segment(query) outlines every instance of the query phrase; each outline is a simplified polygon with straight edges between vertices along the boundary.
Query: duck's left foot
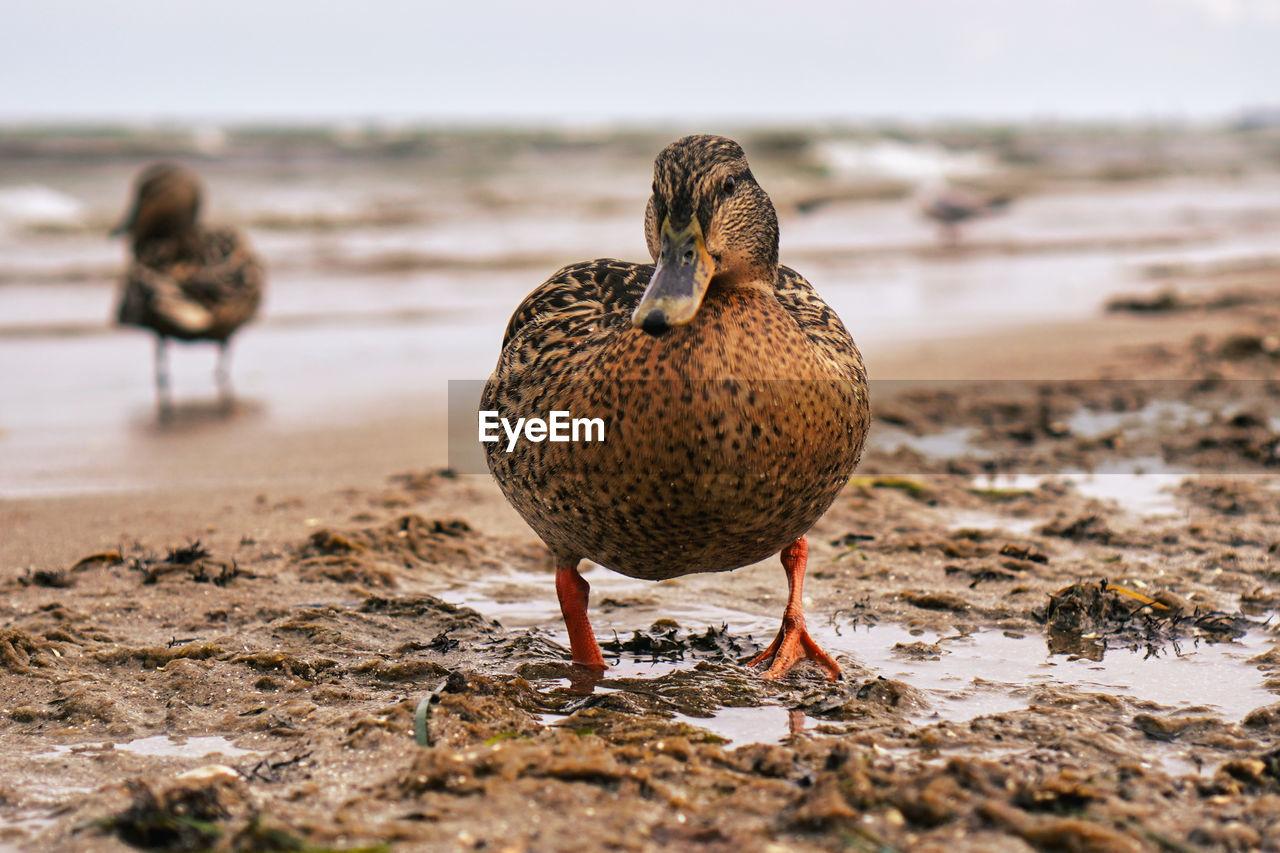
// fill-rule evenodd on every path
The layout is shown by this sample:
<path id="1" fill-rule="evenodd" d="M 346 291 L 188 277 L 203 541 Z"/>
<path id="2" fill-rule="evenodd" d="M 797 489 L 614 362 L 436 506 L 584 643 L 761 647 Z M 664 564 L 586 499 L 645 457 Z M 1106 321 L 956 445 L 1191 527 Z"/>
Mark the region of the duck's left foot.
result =
<path id="1" fill-rule="evenodd" d="M 836 680 L 841 675 L 841 670 L 834 660 L 821 649 L 808 633 L 801 605 L 803 577 L 807 564 L 807 541 L 803 537 L 783 550 L 780 555 L 789 584 L 789 597 L 778 634 L 768 648 L 747 663 L 751 667 L 771 660 L 771 664 L 761 677 L 772 680 L 785 675 L 796 663 L 807 658 L 823 668 L 830 680 Z"/>
<path id="2" fill-rule="evenodd" d="M 771 665 L 760 677 L 771 680 L 784 676 L 795 664 L 804 659 L 809 659 L 824 669 L 830 680 L 835 680 L 841 675 L 841 670 L 834 660 L 821 649 L 808 633 L 801 615 L 797 621 L 784 617 L 782 625 L 777 636 L 769 647 L 750 661 L 747 666 L 755 666 L 771 660 Z"/>

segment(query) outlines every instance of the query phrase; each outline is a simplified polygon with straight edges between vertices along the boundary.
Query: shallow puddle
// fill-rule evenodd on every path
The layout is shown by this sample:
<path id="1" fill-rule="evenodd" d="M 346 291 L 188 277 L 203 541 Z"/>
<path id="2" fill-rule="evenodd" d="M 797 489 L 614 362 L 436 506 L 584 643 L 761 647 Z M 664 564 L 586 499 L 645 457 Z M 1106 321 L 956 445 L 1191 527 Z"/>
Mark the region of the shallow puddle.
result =
<path id="1" fill-rule="evenodd" d="M 948 530 L 956 530 L 967 529 L 993 531 L 1000 530 L 1016 536 L 1030 536 L 1036 528 L 1042 526 L 1047 520 L 1043 518 L 1021 518 L 1003 515 L 997 513 L 977 510 L 962 510 L 951 515 L 947 525 Z"/>
<path id="2" fill-rule="evenodd" d="M 1092 474 L 1062 478 L 1070 483 L 1082 494 L 1102 500 L 1113 501 L 1132 514 L 1142 517 L 1173 516 L 1180 514 L 1174 493 L 1178 486 L 1185 478 L 1186 474 L 1152 473 L 1099 472 Z"/>
<path id="3" fill-rule="evenodd" d="M 1206 425 L 1212 420 L 1210 412 L 1177 401 L 1155 400 L 1136 410 L 1119 412 L 1093 410 L 1086 408 L 1079 408 L 1064 422 L 1074 435 L 1085 438 L 1096 438 L 1116 430 L 1153 431 L 1171 430 Z"/>
<path id="4" fill-rule="evenodd" d="M 141 755 L 186 758 L 203 758 L 215 755 L 233 757 L 255 754 L 254 750 L 245 750 L 232 745 L 229 739 L 218 736 L 201 736 L 176 739 L 168 735 L 155 735 L 121 743 L 110 742 L 68 745 L 54 745 L 53 751 L 36 754 L 32 758 L 39 758 L 98 751 L 110 748 L 117 750 Z"/>
<path id="5" fill-rule="evenodd" d="M 912 450 L 924 456 L 941 459 L 970 457 L 977 458 L 989 458 L 995 454 L 991 451 L 977 446 L 972 442 L 976 431 L 965 426 L 936 432 L 917 435 L 898 427 L 878 424 L 868 435 L 868 449 L 892 454 L 902 448 Z"/>
<path id="6" fill-rule="evenodd" d="M 764 705 L 753 707 L 724 707 L 719 709 L 709 718 L 697 717 L 680 714 L 674 715 L 677 720 L 710 732 L 737 746 L 761 743 L 767 744 L 780 743 L 791 735 L 799 733 L 806 719 L 802 712 L 775 705 Z"/>
<path id="7" fill-rule="evenodd" d="M 1154 457 L 1128 460 L 1116 460 L 1111 467 L 1088 473 L 1076 472 L 1045 476 L 1024 474 L 981 476 L 973 480 L 974 487 L 988 489 L 1011 489 L 1031 491 L 1048 482 L 1060 482 L 1069 485 L 1084 496 L 1113 502 L 1133 515 L 1140 517 L 1175 516 L 1181 513 L 1174 493 L 1187 474 L 1166 472 L 1162 461 Z"/>
<path id="8" fill-rule="evenodd" d="M 1278 700 L 1263 687 L 1263 675 L 1248 660 L 1270 649 L 1274 638 L 1258 629 L 1233 642 L 1217 643 L 1190 640 L 1154 651 L 1110 649 L 1100 662 L 1050 652 L 1043 633 L 1018 637 L 991 630 L 962 635 L 913 634 L 901 626 L 888 624 L 852 629 L 811 617 L 809 627 L 816 640 L 834 656 L 869 669 L 872 675 L 901 681 L 921 691 L 929 706 L 914 717 L 918 724 L 932 720 L 966 721 L 981 716 L 1029 708 L 1042 687 L 1129 697 L 1177 710 L 1204 709 L 1236 722 L 1256 708 Z M 567 644 L 549 574 L 514 573 L 488 584 L 469 585 L 462 602 L 508 626 L 538 626 L 563 645 Z M 647 629 L 655 618 L 672 618 L 686 631 L 700 632 L 707 626 L 728 625 L 732 634 L 766 642 L 776 630 L 776 620 L 704 603 L 692 606 L 661 601 L 655 591 L 653 600 L 610 617 L 595 616 L 601 641 L 613 638 L 612 626 L 627 625 L 618 634 Z M 779 742 L 816 722 L 797 718 L 786 708 L 775 705 L 718 708 L 709 718 L 679 716 L 681 720 L 738 744 Z M 675 672 L 693 669 L 699 661 L 693 656 L 655 662 L 628 654 L 605 654 L 610 666 L 605 679 L 660 679 Z M 646 583 L 605 571 L 590 571 L 593 601 L 645 595 Z M 913 659 L 903 654 L 901 647 L 921 642 L 938 646 L 938 659 Z M 548 714 L 543 723 L 554 724 L 560 717 Z M 501 602 L 488 597 L 495 590 L 503 593 Z M 568 680 L 547 682 L 547 687 L 560 685 Z M 618 689 L 607 686 L 597 688 L 601 693 Z"/>
<path id="9" fill-rule="evenodd" d="M 1254 709 L 1278 699 L 1264 688 L 1262 675 L 1248 660 L 1270 649 L 1273 640 L 1266 633 L 1254 630 L 1235 642 L 1171 644 L 1148 657 L 1147 650 L 1110 649 L 1100 662 L 1049 652 L 1043 635 L 1012 637 L 996 631 L 954 636 L 914 635 L 899 626 L 883 625 L 857 632 L 855 643 L 841 637 L 853 656 L 883 676 L 901 680 L 925 692 L 933 704 L 929 714 L 956 721 L 1027 707 L 1035 687 L 1058 686 L 1154 702 L 1175 709 L 1210 708 L 1227 720 L 1238 721 Z M 935 644 L 942 650 L 938 660 L 914 660 L 903 657 L 893 647 L 921 642 Z"/>
<path id="10" fill-rule="evenodd" d="M 1195 709 L 1215 713 L 1227 722 L 1237 722 L 1253 710 L 1278 700 L 1262 686 L 1263 676 L 1248 660 L 1270 648 L 1272 638 L 1258 630 L 1233 643 L 1187 643 L 1148 657 L 1145 650 L 1110 649 L 1100 662 L 1049 653 L 1044 636 L 1010 637 L 994 630 L 961 636 L 917 636 L 898 626 L 882 625 L 841 636 L 825 631 L 812 633 L 831 654 L 845 653 L 877 675 L 907 683 L 923 693 L 929 707 L 912 717 L 919 724 L 937 720 L 964 722 L 981 716 L 1020 711 L 1033 705 L 1038 689 L 1057 687 L 1153 702 L 1177 712 Z M 819 723 L 781 707 L 768 705 L 749 708 L 720 708 L 710 719 L 680 716 L 683 721 L 725 738 L 735 744 L 776 743 Z M 942 652 L 938 660 L 914 660 L 904 657 L 895 647 L 920 642 L 937 644 Z M 1153 756 L 1169 771 L 1199 772 L 1171 746 Z"/>
<path id="11" fill-rule="evenodd" d="M 116 745 L 117 749 L 144 755 L 195 758 L 201 758 L 213 755 L 232 757 L 255 754 L 253 750 L 246 750 L 233 746 L 227 738 L 217 736 L 191 737 L 184 740 L 175 740 L 165 734 L 137 739 L 126 743 Z"/>

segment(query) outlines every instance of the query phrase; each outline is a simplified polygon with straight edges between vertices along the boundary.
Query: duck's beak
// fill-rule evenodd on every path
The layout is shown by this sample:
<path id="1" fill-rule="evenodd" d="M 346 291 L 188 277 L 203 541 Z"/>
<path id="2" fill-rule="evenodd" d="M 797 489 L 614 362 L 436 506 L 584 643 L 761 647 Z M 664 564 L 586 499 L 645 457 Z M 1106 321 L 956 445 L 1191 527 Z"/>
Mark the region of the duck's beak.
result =
<path id="1" fill-rule="evenodd" d="M 632 325 L 656 337 L 672 327 L 690 322 L 697 313 L 715 271 L 715 262 L 706 248 L 705 241 L 698 221 L 695 216 L 684 229 L 677 232 L 672 226 L 669 219 L 664 219 L 661 229 L 661 250 L 656 269 L 633 315 Z"/>

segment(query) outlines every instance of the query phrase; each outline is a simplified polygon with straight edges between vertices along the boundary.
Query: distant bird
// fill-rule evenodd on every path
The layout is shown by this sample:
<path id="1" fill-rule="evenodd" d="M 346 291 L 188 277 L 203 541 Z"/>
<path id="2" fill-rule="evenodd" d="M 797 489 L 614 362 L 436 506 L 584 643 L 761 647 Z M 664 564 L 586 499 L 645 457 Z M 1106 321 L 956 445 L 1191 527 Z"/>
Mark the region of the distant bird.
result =
<path id="1" fill-rule="evenodd" d="M 987 196 L 960 187 L 947 186 L 923 191 L 920 200 L 920 208 L 923 215 L 940 225 L 940 238 L 948 246 L 956 246 L 959 242 L 961 225 L 970 220 L 995 214 L 1004 210 L 1012 201 L 1007 195 Z"/>
<path id="2" fill-rule="evenodd" d="M 263 266 L 240 232 L 228 227 L 206 228 L 198 220 L 203 186 L 193 170 L 176 163 L 156 163 L 145 168 L 136 179 L 132 206 L 112 235 L 129 234 L 133 259 L 124 275 L 117 319 L 120 324 L 148 328 L 156 333 L 155 379 L 159 417 L 169 419 L 172 409 L 168 370 L 167 345 L 170 338 L 186 342 L 208 340 L 220 345 L 215 375 L 222 405 L 229 409 L 233 403 L 227 351 L 231 335 L 254 316 L 261 300 L 264 283 Z"/>
<path id="3" fill-rule="evenodd" d="M 645 220 L 646 241 L 655 265 L 603 259 L 565 266 L 523 300 L 507 325 L 498 365 L 485 387 L 480 408 L 511 419 L 559 411 L 605 421 L 603 442 L 529 441 L 485 444 L 488 465 L 509 501 L 547 545 L 555 558 L 557 591 L 575 663 L 603 671 L 605 663 L 586 614 L 588 585 L 576 568 L 584 557 L 629 577 L 658 580 L 696 573 L 730 571 L 780 552 L 790 591 L 778 636 L 751 664 L 771 663 L 764 677 L 779 678 L 801 659 L 810 658 L 835 679 L 841 670 L 807 633 L 801 602 L 808 547 L 804 536 L 845 486 L 860 456 L 870 418 L 866 374 L 859 351 L 837 315 L 799 273 L 778 263 L 779 232 L 775 210 L 736 141 L 702 134 L 677 140 L 658 154 Z"/>

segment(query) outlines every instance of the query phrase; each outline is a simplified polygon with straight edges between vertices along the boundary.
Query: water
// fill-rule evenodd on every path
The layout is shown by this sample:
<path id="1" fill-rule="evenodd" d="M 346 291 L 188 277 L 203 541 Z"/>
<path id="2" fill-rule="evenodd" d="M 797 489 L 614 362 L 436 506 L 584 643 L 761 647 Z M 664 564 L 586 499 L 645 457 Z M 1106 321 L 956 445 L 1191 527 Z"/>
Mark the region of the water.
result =
<path id="1" fill-rule="evenodd" d="M 901 448 L 907 448 L 927 457 L 940 459 L 969 457 L 978 459 L 991 457 L 994 453 L 973 444 L 976 431 L 965 426 L 916 435 L 896 426 L 877 424 L 868 434 L 868 450 L 892 454 Z"/>
<path id="2" fill-rule="evenodd" d="M 710 732 L 735 746 L 759 743 L 780 743 L 788 737 L 803 732 L 804 714 L 773 704 L 753 707 L 723 707 L 715 711 L 712 717 L 707 718 L 676 714 L 676 720 Z"/>
<path id="3" fill-rule="evenodd" d="M 808 628 L 818 643 L 839 661 L 842 656 L 883 677 L 901 681 L 922 692 L 928 706 L 914 715 L 913 721 L 922 724 L 938 720 L 961 722 L 987 715 L 1023 710 L 1033 704 L 1038 688 L 1066 688 L 1083 693 L 1104 693 L 1157 704 L 1175 710 L 1207 707 L 1228 721 L 1238 721 L 1256 708 L 1277 701 L 1263 686 L 1263 675 L 1248 660 L 1270 649 L 1273 638 L 1258 629 L 1231 643 L 1173 643 L 1152 657 L 1143 650 L 1111 649 L 1100 663 L 1051 653 L 1042 634 L 1015 637 L 991 630 L 961 635 L 916 634 L 891 623 L 849 631 L 811 617 Z M 551 574 L 513 572 L 486 582 L 471 583 L 446 596 L 512 628 L 541 627 L 567 647 Z M 649 602 L 630 606 L 615 614 L 592 613 L 598 636 L 604 641 L 620 621 L 619 634 L 647 627 L 659 618 L 675 619 L 685 630 L 699 631 L 706 626 L 728 625 L 733 633 L 767 641 L 776 631 L 777 619 L 678 596 L 666 600 L 658 588 Z M 718 708 L 710 718 L 680 717 L 687 722 L 735 743 L 776 743 L 804 729 L 806 722 L 784 707 L 765 705 L 754 708 Z M 659 678 L 677 670 L 693 669 L 696 659 L 651 663 L 624 655 L 616 665 L 611 661 L 605 678 Z M 592 600 L 641 594 L 652 585 L 606 571 L 591 571 Z M 915 643 L 936 644 L 940 650 L 939 660 L 917 660 L 903 655 L 898 647 Z M 549 715 L 543 722 L 553 724 L 558 718 Z"/>
<path id="4" fill-rule="evenodd" d="M 1153 457 L 1145 458 L 1112 460 L 1101 472 L 1063 474 L 1048 476 L 1022 474 L 1012 475 L 980 476 L 973 481 L 976 488 L 1033 490 L 1048 482 L 1059 482 L 1069 485 L 1084 496 L 1115 503 L 1131 515 L 1144 518 L 1177 516 L 1181 513 L 1175 492 L 1189 474 L 1164 472 L 1163 460 Z"/>
<path id="5" fill-rule="evenodd" d="M 231 758 L 257 754 L 255 750 L 246 750 L 234 746 L 229 739 L 219 736 L 198 736 L 188 737 L 164 735 L 155 735 L 119 743 L 106 742 L 90 744 L 55 745 L 52 751 L 33 755 L 33 759 L 89 753 L 109 748 L 138 755 L 197 759 L 215 756 Z"/>
<path id="6" fill-rule="evenodd" d="M 1004 531 L 1015 536 L 1028 536 L 1045 523 L 1046 519 L 1033 517 L 1017 518 L 990 512 L 974 510 L 963 510 L 953 513 L 946 525 L 948 530 L 972 529 L 993 531 L 997 530 Z"/>
<path id="7" fill-rule="evenodd" d="M 1146 650 L 1108 650 L 1101 663 L 1048 652 L 1043 636 L 1011 637 L 995 630 L 957 636 L 915 635 L 897 626 L 882 625 L 860 632 L 859 659 L 884 676 L 902 680 L 924 691 L 931 699 L 930 715 L 955 721 L 1027 707 L 1030 693 L 1040 686 L 1058 686 L 1153 702 L 1172 708 L 1209 707 L 1227 720 L 1238 721 L 1256 708 L 1276 701 L 1276 697 L 1262 687 L 1262 675 L 1247 661 L 1271 648 L 1271 638 L 1263 631 L 1253 631 L 1233 643 L 1185 643 L 1178 647 L 1170 646 L 1154 657 L 1146 657 Z M 943 650 L 940 661 L 916 661 L 893 653 L 893 644 L 935 643 Z"/>
<path id="8" fill-rule="evenodd" d="M 1033 491 L 1048 482 L 1066 483 L 1084 496 L 1115 503 L 1134 516 L 1144 518 L 1177 516 L 1180 512 L 1175 493 L 1182 481 L 1195 472 L 1168 465 L 1160 456 L 1126 457 L 1118 454 L 1104 458 L 1090 471 L 1064 471 L 1050 475 L 1030 474 L 981 475 L 972 482 L 975 488 Z M 1214 413 L 1176 401 L 1155 400 L 1134 411 L 1114 412 L 1077 408 L 1064 422 L 1073 435 L 1082 438 L 1094 438 L 1120 429 L 1140 434 L 1165 433 L 1210 423 Z M 975 444 L 977 430 L 963 426 L 917 435 L 892 425 L 879 425 L 869 433 L 869 449 L 881 453 L 891 453 L 905 447 L 933 459 L 988 459 L 996 453 Z M 951 527 L 1003 528 L 1013 532 L 1030 529 L 1028 519 L 1012 519 L 991 513 L 972 513 L 951 523 Z"/>
<path id="9" fill-rule="evenodd" d="M 1084 496 L 1115 503 L 1135 517 L 1150 518 L 1178 516 L 1181 512 L 1175 492 L 1191 472 L 1173 472 L 1160 456 L 1106 458 L 1095 470 L 1087 472 L 1064 472 L 1050 475 L 1028 474 L 981 475 L 971 482 L 975 489 L 1033 491 L 1048 483 L 1064 483 Z M 869 445 L 874 452 L 891 453 L 903 446 L 935 459 L 992 457 L 993 453 L 973 444 L 974 430 L 962 427 L 916 436 L 900 428 L 880 426 L 870 432 Z M 1175 413 L 1187 423 L 1207 423 L 1208 415 L 1183 404 L 1156 402 L 1135 413 L 1097 413 L 1079 408 L 1070 418 L 1072 429 L 1082 435 L 1099 435 L 1121 426 L 1129 428 L 1158 424 L 1168 426 L 1170 413 Z M 948 528 L 1002 529 L 1017 535 L 1027 535 L 1043 520 L 1011 517 L 992 512 L 974 510 L 956 513 L 947 522 Z"/>
<path id="10" fill-rule="evenodd" d="M 268 433 L 387 412 L 408 400 L 427 412 L 443 409 L 446 380 L 486 377 L 496 360 L 503 327 L 518 301 L 558 266 L 604 255 L 645 261 L 642 219 L 654 156 L 666 134 L 520 135 L 494 131 L 353 142 L 340 134 L 229 135 L 197 164 L 207 183 L 209 218 L 242 224 L 268 262 L 270 283 L 261 319 L 238 337 L 232 370 L 239 393 L 258 404 L 256 419 L 230 428 Z M 1146 265 L 1274 252 L 1277 179 L 1255 176 L 1246 181 L 1192 179 L 1108 187 L 1096 193 L 1046 193 L 1019 200 L 1005 216 L 976 224 L 971 250 L 938 253 L 933 227 L 919 218 L 914 199 L 831 203 L 802 214 L 798 200 L 859 185 L 847 166 L 851 151 L 900 177 L 993 164 L 962 151 L 876 146 L 827 136 L 828 142 L 778 149 L 746 139 L 756 173 L 775 197 L 781 221 L 783 259 L 802 270 L 846 321 L 868 357 L 913 340 L 1032 322 L 1090 316 L 1109 295 L 1140 286 Z M 151 348 L 147 334 L 110 329 L 115 284 L 126 249 L 104 235 L 122 212 L 140 156 L 154 141 L 121 137 L 100 158 L 29 154 L 0 166 L 0 495 L 55 494 L 148 486 L 148 466 L 115 464 L 149 439 L 134 428 L 151 414 Z M 212 347 L 179 348 L 174 357 L 174 389 L 180 403 L 212 399 Z M 190 135 L 162 135 L 169 145 L 190 145 Z"/>
<path id="11" fill-rule="evenodd" d="M 1115 412 L 1078 408 L 1066 421 L 1066 425 L 1074 435 L 1085 438 L 1095 438 L 1118 429 L 1140 431 L 1162 430 L 1167 431 L 1188 427 L 1203 426 L 1211 422 L 1211 413 L 1176 401 L 1154 400 L 1135 411 Z"/>
<path id="12" fill-rule="evenodd" d="M 253 750 L 240 749 L 232 745 L 228 739 L 218 736 L 190 737 L 178 739 L 165 735 L 159 735 L 137 739 L 116 745 L 116 749 L 143 755 L 190 758 L 202 758 L 214 755 L 229 757 L 237 757 L 256 754 Z"/>
<path id="13" fill-rule="evenodd" d="M 235 747 L 229 738 L 218 736 L 173 736 L 161 734 L 117 743 L 112 741 L 71 744 L 54 744 L 50 750 L 29 755 L 27 760 L 42 768 L 56 763 L 57 770 L 51 775 L 45 771 L 41 777 L 38 793 L 25 795 L 18 808 L 0 818 L 0 851 L 32 849 L 30 839 L 54 824 L 67 803 L 94 788 L 49 782 L 52 778 L 77 778 L 76 763 L 82 765 L 94 761 L 108 751 L 151 757 L 197 760 L 211 758 L 233 759 L 259 754 L 255 751 Z M 19 846 L 7 847 L 3 835 L 22 840 Z"/>

